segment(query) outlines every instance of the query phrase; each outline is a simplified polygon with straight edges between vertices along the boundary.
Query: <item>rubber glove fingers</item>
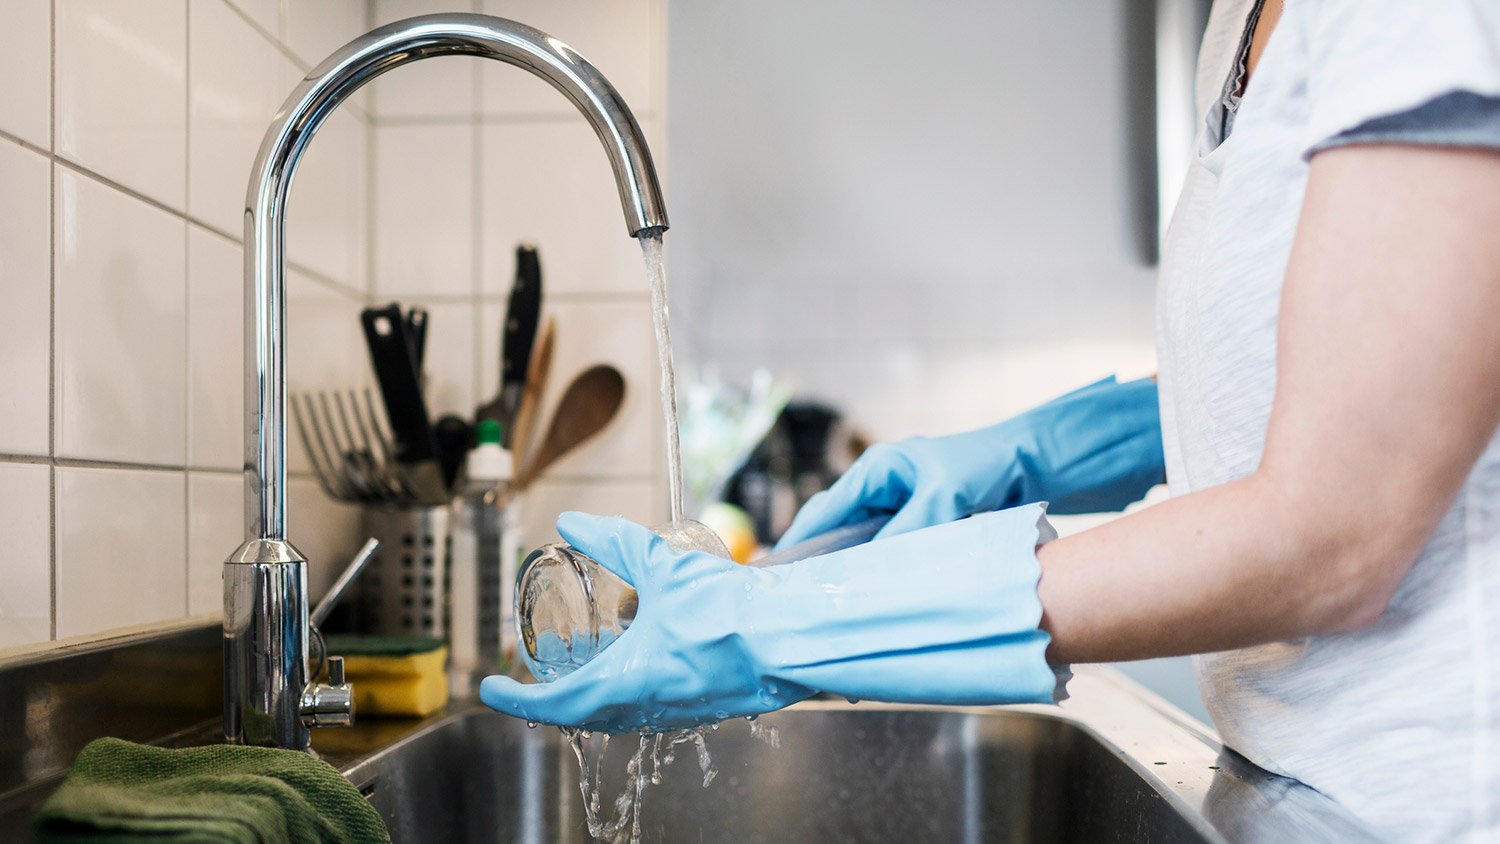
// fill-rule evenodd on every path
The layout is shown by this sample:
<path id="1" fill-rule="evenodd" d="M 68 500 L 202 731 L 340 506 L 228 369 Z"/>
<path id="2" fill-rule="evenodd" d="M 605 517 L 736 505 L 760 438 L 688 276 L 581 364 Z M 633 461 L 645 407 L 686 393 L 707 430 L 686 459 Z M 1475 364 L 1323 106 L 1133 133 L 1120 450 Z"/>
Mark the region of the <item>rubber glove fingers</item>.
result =
<path id="1" fill-rule="evenodd" d="M 907 443 L 882 443 L 871 447 L 828 489 L 813 496 L 805 503 L 777 544 L 776 549 L 789 547 L 846 525 L 864 521 L 881 514 L 899 513 L 909 501 L 917 480 L 917 467 L 906 453 Z M 890 535 L 923 526 L 910 517 L 899 522 L 895 518 L 881 530 L 881 535 Z M 899 529 L 893 530 L 890 524 L 897 524 Z"/>
<path id="2" fill-rule="evenodd" d="M 610 714 L 639 696 L 629 687 L 629 678 L 611 677 L 617 672 L 606 658 L 608 654 L 602 654 L 571 674 L 549 683 L 526 684 L 504 676 L 485 677 L 480 684 L 480 701 L 498 712 L 536 723 L 585 729 L 628 729 L 635 725 L 611 724 Z M 613 705 L 603 697 L 606 693 L 618 699 Z"/>
<path id="3" fill-rule="evenodd" d="M 651 571 L 650 561 L 660 554 L 675 554 L 661 537 L 644 526 L 619 516 L 600 516 L 574 511 L 561 513 L 556 521 L 556 530 L 566 542 L 640 591 L 649 584 Z"/>

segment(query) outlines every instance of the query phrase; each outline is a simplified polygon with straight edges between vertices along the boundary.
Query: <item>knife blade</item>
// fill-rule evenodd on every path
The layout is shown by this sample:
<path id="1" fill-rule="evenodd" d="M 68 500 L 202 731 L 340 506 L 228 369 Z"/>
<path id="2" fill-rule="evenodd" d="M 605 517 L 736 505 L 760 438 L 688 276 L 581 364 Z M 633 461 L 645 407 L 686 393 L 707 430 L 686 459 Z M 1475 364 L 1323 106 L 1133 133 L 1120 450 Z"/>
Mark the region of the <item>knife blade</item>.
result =
<path id="1" fill-rule="evenodd" d="M 515 417 L 524 389 L 538 327 L 542 293 L 542 282 L 539 255 L 535 246 L 529 243 L 521 243 L 516 249 L 516 278 L 509 297 L 506 321 L 502 338 L 501 383 L 500 402 L 505 418 L 500 420 L 505 426 L 505 445 L 511 446 Z"/>

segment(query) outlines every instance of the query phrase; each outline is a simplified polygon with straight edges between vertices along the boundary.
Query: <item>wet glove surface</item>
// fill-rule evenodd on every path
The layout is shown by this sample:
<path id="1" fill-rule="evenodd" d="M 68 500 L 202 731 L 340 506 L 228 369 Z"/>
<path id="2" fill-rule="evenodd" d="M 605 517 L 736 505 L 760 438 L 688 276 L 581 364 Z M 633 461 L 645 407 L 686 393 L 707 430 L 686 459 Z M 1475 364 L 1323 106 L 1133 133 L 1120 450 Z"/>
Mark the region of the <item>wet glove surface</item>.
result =
<path id="1" fill-rule="evenodd" d="M 1164 480 L 1165 472 L 1156 383 L 1146 379 L 1121 384 L 1111 377 L 985 429 L 938 438 L 919 437 L 873 446 L 829 489 L 808 500 L 776 547 L 786 547 L 836 528 L 884 514 L 894 514 L 878 536 L 885 537 L 959 519 L 977 513 L 1041 501 L 1049 502 L 1049 513 L 1066 514 L 1118 510 L 1143 497 L 1150 488 Z"/>
<path id="2" fill-rule="evenodd" d="M 629 628 L 594 660 L 552 683 L 524 685 L 504 677 L 488 677 L 481 685 L 481 700 L 498 711 L 532 721 L 607 732 L 672 729 L 777 710 L 821 690 L 857 699 L 936 704 L 987 704 L 1052 701 L 1057 677 L 1044 659 L 1049 637 L 1039 627 L 1037 543 L 1052 536 L 1041 505 L 1032 505 L 931 528 L 766 570 L 742 566 L 706 553 L 673 551 L 657 534 L 626 520 L 566 512 L 556 523 L 566 541 L 633 585 L 639 594 L 639 611 Z"/>

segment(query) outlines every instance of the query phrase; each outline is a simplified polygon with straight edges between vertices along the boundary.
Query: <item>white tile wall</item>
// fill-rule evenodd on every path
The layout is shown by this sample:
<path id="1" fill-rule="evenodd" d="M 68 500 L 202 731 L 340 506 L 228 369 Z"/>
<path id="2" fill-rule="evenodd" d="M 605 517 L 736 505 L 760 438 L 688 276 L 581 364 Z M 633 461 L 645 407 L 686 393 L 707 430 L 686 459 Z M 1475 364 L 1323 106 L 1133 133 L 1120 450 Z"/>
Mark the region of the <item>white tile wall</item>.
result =
<path id="1" fill-rule="evenodd" d="M 328 39 L 341 43 L 364 27 L 365 0 L 308 3 L 279 0 L 13 0 L 4 13 L 6 34 L 17 42 L 0 60 L 0 307 L 12 323 L 0 337 L 0 531 L 10 542 L 0 562 L 0 652 L 47 647 L 52 641 L 87 639 L 142 625 L 172 625 L 219 609 L 219 565 L 241 539 L 242 259 L 240 212 L 251 161 L 272 113 L 304 71 L 283 34 L 293 30 L 304 53 Z M 367 299 L 369 110 L 357 107 L 336 113 L 315 141 L 297 179 L 289 215 L 293 350 L 289 368 L 292 382 L 344 386 L 367 377 L 354 314 Z M 361 539 L 356 511 L 329 502 L 307 476 L 294 473 L 290 483 L 292 539 L 316 559 L 310 575 L 320 589 Z M 57 110 L 51 111 L 55 54 Z"/>
<path id="2" fill-rule="evenodd" d="M 0 650 L 50 638 L 51 629 L 50 470 L 48 466 L 33 464 L 0 464 L 0 535 L 6 536 L 5 588 L 0 590 Z"/>
<path id="3" fill-rule="evenodd" d="M 192 140 L 189 162 L 190 188 L 187 207 L 190 214 L 227 234 L 242 235 L 246 192 L 252 165 L 268 124 L 300 73 L 272 42 L 260 36 L 240 14 L 220 1 L 193 5 L 189 36 L 194 47 L 190 60 L 189 124 Z"/>
<path id="4" fill-rule="evenodd" d="M 57 153 L 128 188 L 180 210 L 185 205 L 187 128 L 185 101 L 187 66 L 187 0 L 135 0 L 127 5 L 111 0 L 69 0 L 57 4 L 56 43 Z"/>
<path id="5" fill-rule="evenodd" d="M 58 455 L 62 457 L 182 466 L 185 455 L 185 278 L 186 224 L 183 219 L 68 169 L 58 168 L 56 180 L 57 282 L 56 290 L 55 407 Z"/>
<path id="6" fill-rule="evenodd" d="M 62 467 L 56 470 L 56 629 L 58 638 L 69 638 L 185 617 L 187 606 L 185 483 L 182 471 L 167 471 Z"/>
<path id="7" fill-rule="evenodd" d="M 285 0 L 284 10 L 285 18 L 284 24 L 285 40 L 292 51 L 308 67 L 315 66 L 334 51 L 367 29 L 367 3 L 363 0 Z"/>
<path id="8" fill-rule="evenodd" d="M 577 113 L 547 122 L 486 123 L 482 134 L 483 174 L 483 290 L 494 295 L 508 291 L 512 274 L 514 243 L 524 239 L 535 240 L 542 248 L 546 289 L 557 294 L 619 293 L 642 296 L 647 290 L 639 245 L 627 233 L 609 161 L 591 128 Z"/>
<path id="9" fill-rule="evenodd" d="M 367 124 L 352 110 L 341 110 L 331 115 L 312 140 L 298 169 L 288 200 L 287 218 L 288 222 L 287 249 L 289 261 L 329 279 L 348 283 L 356 279 L 361 290 L 367 275 L 366 235 L 368 227 L 367 191 L 369 134 Z"/>
<path id="10" fill-rule="evenodd" d="M 231 5 L 255 23 L 263 32 L 273 38 L 279 37 L 281 28 L 281 14 L 282 0 L 231 0 Z"/>
<path id="11" fill-rule="evenodd" d="M 244 539 L 243 499 L 244 481 L 239 475 L 190 472 L 187 476 L 187 612 L 191 615 L 218 613 L 222 607 L 222 560 Z"/>
<path id="12" fill-rule="evenodd" d="M 375 238 L 375 294 L 382 297 L 442 294 L 465 295 L 473 292 L 475 220 L 473 201 L 475 187 L 474 160 L 474 131 L 468 124 L 432 124 L 383 126 L 377 129 L 374 190 L 376 201 L 375 230 L 383 234 Z M 445 60 L 440 58 L 426 61 L 432 65 Z"/>
<path id="13" fill-rule="evenodd" d="M 50 326 L 50 220 L 47 211 L 50 200 L 50 165 L 46 157 L 6 140 L 0 140 L 0 196 L 22 212 L 0 214 L 0 313 L 6 313 L 10 326 L 0 336 L 0 417 L 0 452 L 47 454 L 49 433 L 48 401 Z"/>
<path id="14" fill-rule="evenodd" d="M 243 339 L 235 336 L 233 327 L 243 324 L 243 251 L 239 243 L 194 224 L 189 226 L 187 238 L 188 466 L 235 470 L 243 465 Z"/>
<path id="15" fill-rule="evenodd" d="M 7 48 L 0 54 L 0 78 L 6 81 L 0 88 L 0 131 L 8 132 L 45 150 L 51 146 L 51 4 L 40 2 L 20 3 L 12 2 L 4 9 Z"/>

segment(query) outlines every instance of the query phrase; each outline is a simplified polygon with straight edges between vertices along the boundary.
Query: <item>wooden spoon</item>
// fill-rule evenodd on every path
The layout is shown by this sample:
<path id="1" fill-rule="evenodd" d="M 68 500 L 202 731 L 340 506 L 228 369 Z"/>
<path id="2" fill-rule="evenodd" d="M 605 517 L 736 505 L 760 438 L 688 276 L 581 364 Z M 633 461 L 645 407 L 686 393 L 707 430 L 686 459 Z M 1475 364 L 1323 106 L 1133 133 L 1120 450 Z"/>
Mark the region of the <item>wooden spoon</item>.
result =
<path id="1" fill-rule="evenodd" d="M 566 388 L 553 415 L 550 425 L 540 446 L 517 474 L 516 485 L 523 490 L 560 458 L 602 430 L 615 416 L 623 402 L 625 387 L 624 377 L 615 367 L 608 365 L 595 365 L 577 376 Z"/>

